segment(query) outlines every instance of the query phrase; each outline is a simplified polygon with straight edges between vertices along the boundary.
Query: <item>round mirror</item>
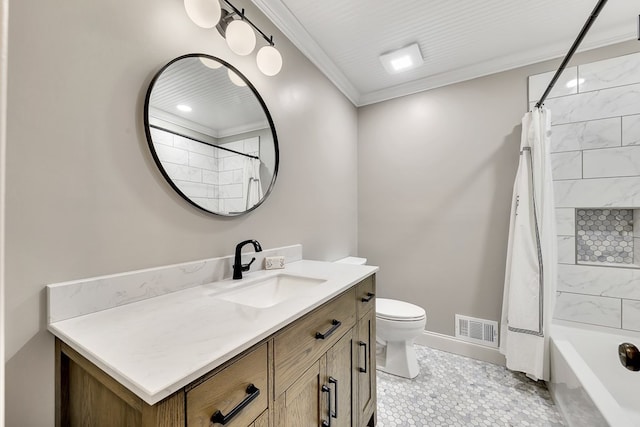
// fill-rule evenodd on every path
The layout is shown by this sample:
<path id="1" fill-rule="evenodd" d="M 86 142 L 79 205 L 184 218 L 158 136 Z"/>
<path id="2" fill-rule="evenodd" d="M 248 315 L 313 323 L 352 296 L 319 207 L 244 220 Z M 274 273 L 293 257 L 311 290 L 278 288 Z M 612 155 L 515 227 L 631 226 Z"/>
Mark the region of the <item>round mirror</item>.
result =
<path id="1" fill-rule="evenodd" d="M 277 176 L 279 157 L 277 137 L 272 118 L 263 100 L 253 85 L 234 67 L 222 60 L 205 54 L 188 54 L 172 60 L 159 71 L 153 79 L 146 95 L 144 117 L 147 140 L 154 159 L 163 175 L 174 189 L 191 204 L 203 210 L 217 215 L 232 216 L 243 214 L 258 207 L 271 192 Z"/>

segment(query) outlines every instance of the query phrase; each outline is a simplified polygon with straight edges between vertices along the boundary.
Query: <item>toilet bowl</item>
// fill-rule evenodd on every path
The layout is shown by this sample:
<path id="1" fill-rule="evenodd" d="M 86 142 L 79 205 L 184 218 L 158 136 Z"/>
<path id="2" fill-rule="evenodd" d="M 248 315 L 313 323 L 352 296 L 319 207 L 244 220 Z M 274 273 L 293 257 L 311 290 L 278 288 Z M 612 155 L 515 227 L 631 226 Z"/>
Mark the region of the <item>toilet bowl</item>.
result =
<path id="1" fill-rule="evenodd" d="M 376 330 L 377 348 L 376 355 L 378 370 L 406 378 L 415 378 L 419 373 L 419 368 L 413 344 L 416 337 L 422 333 L 426 324 L 426 311 L 420 307 L 406 302 L 390 299 L 376 298 Z"/>
<path id="2" fill-rule="evenodd" d="M 406 302 L 390 299 L 376 298 L 376 359 L 377 369 L 395 375 L 407 378 L 415 378 L 419 373 L 419 367 L 413 345 L 415 338 L 423 332 L 426 325 L 426 313 L 423 308 Z M 347 257 L 336 261 L 338 263 L 363 265 L 367 263 L 367 258 Z"/>

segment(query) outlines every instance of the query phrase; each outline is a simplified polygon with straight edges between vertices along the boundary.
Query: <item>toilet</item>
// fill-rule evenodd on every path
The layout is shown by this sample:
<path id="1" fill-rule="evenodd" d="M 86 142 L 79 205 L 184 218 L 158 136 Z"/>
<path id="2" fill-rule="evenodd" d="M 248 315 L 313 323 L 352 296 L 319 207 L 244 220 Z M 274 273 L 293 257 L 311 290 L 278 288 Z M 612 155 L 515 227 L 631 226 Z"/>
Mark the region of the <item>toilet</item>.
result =
<path id="1" fill-rule="evenodd" d="M 394 299 L 376 298 L 376 339 L 377 343 L 376 354 L 377 369 L 384 372 L 411 379 L 416 377 L 419 373 L 419 368 L 413 344 L 415 339 L 423 332 L 426 325 L 426 313 L 424 309 L 416 305 Z M 339 263 L 356 264 L 363 265 L 367 262 L 366 258 L 349 257 L 336 261 Z"/>
<path id="2" fill-rule="evenodd" d="M 423 332 L 426 324 L 426 313 L 423 308 L 403 301 L 381 298 L 376 298 L 376 331 L 377 347 L 376 356 L 378 369 L 384 372 L 407 378 L 414 378 L 420 373 L 413 342 Z"/>

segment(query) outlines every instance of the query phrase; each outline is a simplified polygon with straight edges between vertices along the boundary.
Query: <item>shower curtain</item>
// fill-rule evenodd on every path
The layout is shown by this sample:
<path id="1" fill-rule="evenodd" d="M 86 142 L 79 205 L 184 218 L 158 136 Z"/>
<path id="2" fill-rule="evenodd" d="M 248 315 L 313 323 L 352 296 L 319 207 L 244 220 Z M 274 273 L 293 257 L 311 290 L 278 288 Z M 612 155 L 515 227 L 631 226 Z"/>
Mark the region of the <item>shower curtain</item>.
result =
<path id="1" fill-rule="evenodd" d="M 502 312 L 502 324 L 500 338 L 500 352 L 505 355 L 507 368 L 525 373 L 534 380 L 549 380 L 549 333 L 555 296 L 557 265 L 557 243 L 550 155 L 550 112 L 545 109 L 536 108 L 523 116 L 519 164 L 513 191 Z"/>
<path id="2" fill-rule="evenodd" d="M 251 158 L 245 158 L 244 180 L 246 192 L 245 196 L 246 204 L 246 209 L 250 209 L 262 199 L 263 193 L 260 178 L 260 167 L 261 163 L 259 159 Z"/>

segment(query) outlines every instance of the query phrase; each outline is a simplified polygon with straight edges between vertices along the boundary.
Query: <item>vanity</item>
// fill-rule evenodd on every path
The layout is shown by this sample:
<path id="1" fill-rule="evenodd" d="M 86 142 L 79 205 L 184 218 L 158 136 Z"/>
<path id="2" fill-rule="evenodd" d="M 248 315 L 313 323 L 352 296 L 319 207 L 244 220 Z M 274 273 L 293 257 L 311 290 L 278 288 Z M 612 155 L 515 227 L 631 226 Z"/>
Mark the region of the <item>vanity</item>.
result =
<path id="1" fill-rule="evenodd" d="M 51 285 L 47 286 L 48 330 L 55 335 L 56 426 L 202 427 L 206 426 L 259 427 L 374 426 L 376 422 L 375 319 L 375 277 L 378 267 L 303 260 L 301 245 L 264 250 L 255 239 L 238 243 L 235 256 L 216 258 Z M 278 141 L 273 120 L 259 92 L 241 72 L 226 61 L 206 54 L 187 54 L 167 62 L 153 77 L 145 98 L 144 121 L 148 145 L 159 172 L 182 198 L 197 209 L 216 216 L 232 217 L 249 213 L 261 205 L 273 189 L 279 165 Z M 284 269 L 264 270 L 266 257 L 284 258 Z M 246 243 L 253 243 L 252 262 L 243 264 L 241 250 Z"/>
<path id="2" fill-rule="evenodd" d="M 374 426 L 376 418 L 375 331 L 375 267 L 302 260 L 302 248 L 298 245 L 251 254 L 258 259 L 241 280 L 228 280 L 232 256 L 48 286 L 49 329 L 56 337 L 56 426 L 235 426 L 239 427 Z M 285 270 L 260 270 L 264 257 L 282 253 L 286 258 Z"/>

